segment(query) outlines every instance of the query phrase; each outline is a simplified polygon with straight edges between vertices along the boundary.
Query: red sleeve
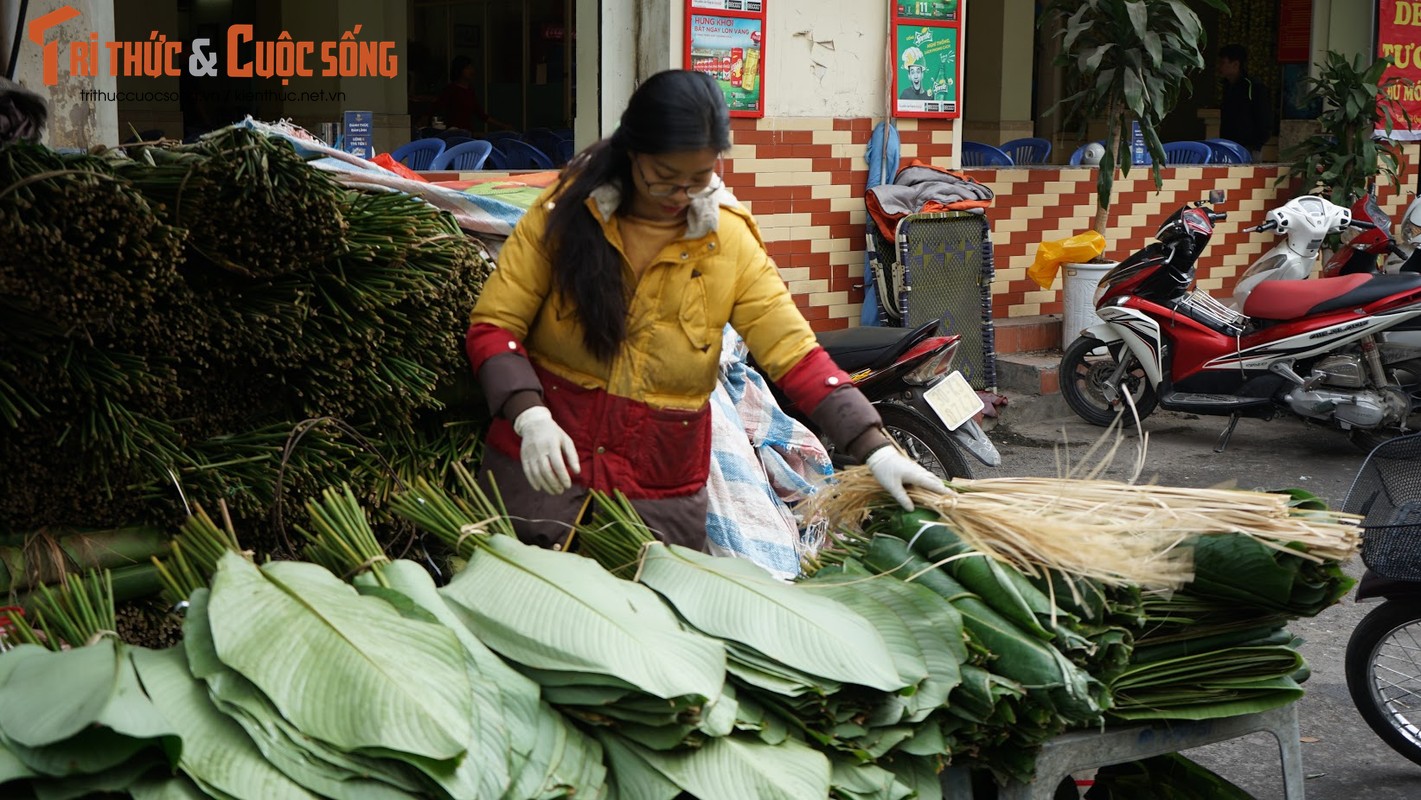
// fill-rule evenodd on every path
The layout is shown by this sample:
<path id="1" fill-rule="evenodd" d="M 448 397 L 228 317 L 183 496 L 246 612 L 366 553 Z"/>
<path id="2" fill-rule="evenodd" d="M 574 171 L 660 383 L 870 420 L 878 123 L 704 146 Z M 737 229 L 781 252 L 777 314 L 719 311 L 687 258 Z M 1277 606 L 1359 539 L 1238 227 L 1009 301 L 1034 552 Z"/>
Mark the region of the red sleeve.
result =
<path id="1" fill-rule="evenodd" d="M 836 365 L 823 347 L 815 347 L 786 372 L 777 382 L 794 405 L 807 414 L 811 414 L 827 396 L 838 388 L 851 385 L 850 376 Z"/>
<path id="2" fill-rule="evenodd" d="M 527 354 L 521 342 L 508 331 L 490 323 L 478 323 L 470 326 L 466 334 L 466 351 L 474 372 L 478 373 L 486 361 L 495 356 L 513 353 L 526 358 Z"/>

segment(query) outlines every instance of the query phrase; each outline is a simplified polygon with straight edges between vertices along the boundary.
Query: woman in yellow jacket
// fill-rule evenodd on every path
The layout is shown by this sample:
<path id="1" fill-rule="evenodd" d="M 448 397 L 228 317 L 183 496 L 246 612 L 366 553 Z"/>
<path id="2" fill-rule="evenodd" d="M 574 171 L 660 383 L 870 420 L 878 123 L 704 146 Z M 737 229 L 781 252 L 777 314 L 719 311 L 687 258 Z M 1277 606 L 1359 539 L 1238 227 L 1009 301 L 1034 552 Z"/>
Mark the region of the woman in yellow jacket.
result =
<path id="1" fill-rule="evenodd" d="M 710 395 L 717 381 L 722 328 L 728 323 L 743 337 L 761 369 L 843 449 L 867 462 L 879 482 L 907 508 L 906 484 L 941 488 L 941 481 L 899 452 L 885 435 L 877 412 L 819 346 L 770 258 L 752 218 L 724 188 L 717 173 L 720 154 L 730 146 L 728 110 L 717 84 L 703 73 L 675 70 L 655 74 L 635 91 L 615 133 L 580 154 L 515 227 L 472 314 L 466 348 L 494 415 L 481 471 L 493 477 L 523 540 L 558 548 L 586 508 L 589 489 L 622 490 L 651 528 L 666 541 L 702 549 L 706 538 L 706 488 L 711 452 Z"/>

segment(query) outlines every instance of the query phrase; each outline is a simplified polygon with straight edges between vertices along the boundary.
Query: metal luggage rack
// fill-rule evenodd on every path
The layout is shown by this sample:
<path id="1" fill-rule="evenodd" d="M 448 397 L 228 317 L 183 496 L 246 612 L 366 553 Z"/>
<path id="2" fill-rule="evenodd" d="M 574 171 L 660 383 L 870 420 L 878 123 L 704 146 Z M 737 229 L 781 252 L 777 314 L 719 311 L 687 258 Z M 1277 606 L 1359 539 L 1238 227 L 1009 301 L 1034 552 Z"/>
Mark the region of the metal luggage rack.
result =
<path id="1" fill-rule="evenodd" d="M 1241 313 L 1225 305 L 1202 289 L 1195 289 L 1176 302 L 1176 309 L 1210 326 L 1233 335 L 1241 334 L 1248 322 L 1248 317 Z"/>

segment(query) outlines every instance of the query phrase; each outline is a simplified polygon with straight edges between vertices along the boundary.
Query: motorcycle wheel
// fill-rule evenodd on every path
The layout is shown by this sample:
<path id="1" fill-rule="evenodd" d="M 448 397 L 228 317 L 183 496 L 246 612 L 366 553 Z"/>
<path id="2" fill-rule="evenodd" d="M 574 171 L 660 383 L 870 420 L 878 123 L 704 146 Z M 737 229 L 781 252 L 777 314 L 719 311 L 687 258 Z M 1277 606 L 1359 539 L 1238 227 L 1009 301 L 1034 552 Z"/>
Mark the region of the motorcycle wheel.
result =
<path id="1" fill-rule="evenodd" d="M 1128 387 L 1139 419 L 1143 421 L 1157 406 L 1157 396 L 1134 355 L 1120 342 L 1107 345 L 1091 337 L 1082 336 L 1076 339 L 1064 352 L 1058 372 L 1060 390 L 1068 406 L 1084 420 L 1098 426 L 1109 426 L 1123 409 L 1125 426 L 1134 426 L 1136 417 L 1126 407 L 1122 398 L 1112 402 L 1107 399 L 1104 388 L 1122 358 L 1126 360 L 1122 385 Z"/>
<path id="2" fill-rule="evenodd" d="M 880 414 L 885 430 L 903 449 L 914 460 L 932 473 L 945 480 L 957 478 L 972 478 L 972 472 L 963 454 L 943 427 L 906 408 L 881 402 L 876 406 Z"/>
<path id="3" fill-rule="evenodd" d="M 1421 413 L 1421 360 L 1412 360 L 1399 363 L 1392 369 L 1411 399 L 1412 409 L 1407 421 L 1406 431 L 1399 427 L 1367 430 L 1354 428 L 1347 433 L 1353 445 L 1368 453 L 1384 442 L 1401 435 L 1415 432 L 1421 428 L 1421 420 L 1416 419 Z"/>
<path id="4" fill-rule="evenodd" d="M 1413 603 L 1388 601 L 1368 614 L 1354 630 L 1348 642 L 1345 660 L 1346 681 L 1354 704 L 1371 729 L 1391 748 L 1415 763 L 1421 764 L 1421 656 L 1421 609 Z"/>

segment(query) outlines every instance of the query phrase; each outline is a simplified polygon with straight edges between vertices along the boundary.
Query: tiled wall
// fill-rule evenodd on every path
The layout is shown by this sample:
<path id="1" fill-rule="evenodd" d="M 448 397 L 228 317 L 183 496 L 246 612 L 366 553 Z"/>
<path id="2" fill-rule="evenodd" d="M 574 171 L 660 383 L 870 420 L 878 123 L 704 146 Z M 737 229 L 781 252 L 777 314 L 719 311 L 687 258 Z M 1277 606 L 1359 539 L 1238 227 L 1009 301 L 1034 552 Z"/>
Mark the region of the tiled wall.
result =
<path id="1" fill-rule="evenodd" d="M 733 121 L 733 146 L 725 167 L 727 184 L 757 217 L 769 249 L 802 310 L 819 331 L 857 324 L 861 306 L 865 222 L 866 144 L 876 121 L 866 118 L 769 118 Z M 1220 208 L 1228 211 L 1199 267 L 1200 285 L 1218 295 L 1229 292 L 1238 274 L 1276 242 L 1273 235 L 1244 233 L 1241 229 L 1263 222 L 1263 214 L 1292 192 L 1288 185 L 1276 186 L 1281 167 L 1203 166 L 1166 168 L 1164 189 L 1156 192 L 1147 168 L 1132 169 L 1128 177 L 1117 181 L 1106 255 L 1126 255 L 1147 244 L 1163 216 L 1184 202 L 1206 197 L 1210 189 L 1225 189 L 1229 197 Z M 1043 291 L 1026 274 L 1040 241 L 1064 238 L 1089 228 L 1095 209 L 1095 171 L 1087 168 L 1040 167 L 972 170 L 968 173 L 993 189 L 997 200 L 989 212 L 996 263 L 993 312 L 996 319 L 1062 312 L 1060 281 Z M 902 157 L 949 167 L 952 152 L 950 122 L 897 120 Z M 1383 208 L 1397 220 L 1411 197 L 1387 186 L 1380 195 Z M 1407 189 L 1414 185 L 1415 175 L 1407 170 Z"/>

